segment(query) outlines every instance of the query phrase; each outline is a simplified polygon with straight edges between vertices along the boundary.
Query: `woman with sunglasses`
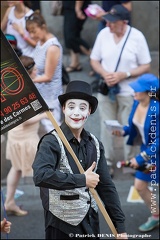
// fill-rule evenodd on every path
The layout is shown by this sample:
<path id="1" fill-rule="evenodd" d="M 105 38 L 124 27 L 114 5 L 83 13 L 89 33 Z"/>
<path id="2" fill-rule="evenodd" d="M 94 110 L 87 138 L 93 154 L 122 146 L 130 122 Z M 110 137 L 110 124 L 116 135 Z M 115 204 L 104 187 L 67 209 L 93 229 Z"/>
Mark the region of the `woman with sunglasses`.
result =
<path id="1" fill-rule="evenodd" d="M 59 125 L 61 124 L 62 112 L 58 99 L 58 96 L 63 93 L 62 78 L 62 67 L 63 49 L 59 41 L 55 35 L 49 31 L 45 19 L 37 9 L 26 21 L 26 28 L 30 35 L 32 39 L 33 39 L 37 42 L 36 46 L 34 50 L 34 59 L 37 69 L 37 76 L 33 80 L 38 90 L 46 102 L 48 106 L 52 112 L 56 120 Z M 49 119 L 44 119 L 41 121 L 44 126 L 44 129 L 47 133 L 53 129 L 53 125 Z"/>
<path id="2" fill-rule="evenodd" d="M 32 39 L 30 38 L 29 34 L 25 28 L 26 22 L 26 17 L 30 16 L 33 12 L 33 10 L 31 8 L 31 2 L 29 1 L 7 1 L 9 6 L 1 22 L 1 30 L 7 34 L 10 34 L 14 36 L 17 40 L 17 47 L 22 50 L 22 54 L 25 55 L 32 57 L 33 55 L 33 50 L 36 44 L 36 42 Z"/>

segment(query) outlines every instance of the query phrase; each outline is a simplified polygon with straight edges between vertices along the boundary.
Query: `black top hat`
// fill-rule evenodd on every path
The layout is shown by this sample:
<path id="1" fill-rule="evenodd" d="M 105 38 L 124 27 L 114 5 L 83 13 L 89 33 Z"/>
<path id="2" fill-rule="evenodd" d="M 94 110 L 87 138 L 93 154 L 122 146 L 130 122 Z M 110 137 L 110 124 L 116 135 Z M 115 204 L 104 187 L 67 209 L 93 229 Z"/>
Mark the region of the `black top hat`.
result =
<path id="1" fill-rule="evenodd" d="M 65 102 L 69 99 L 81 99 L 85 100 L 89 102 L 91 106 L 91 114 L 94 113 L 97 107 L 98 103 L 98 101 L 96 97 L 92 96 L 92 93 L 91 86 L 86 82 L 78 80 L 74 80 L 76 81 L 72 81 L 67 85 L 66 92 L 67 93 L 58 96 L 59 101 L 61 105 L 62 106 L 63 106 Z"/>
<path id="2" fill-rule="evenodd" d="M 106 21 L 115 22 L 119 20 L 129 20 L 130 18 L 130 13 L 127 8 L 126 8 L 122 5 L 121 4 L 117 4 L 116 6 L 115 4 L 107 14 L 103 16 L 103 19 Z"/>

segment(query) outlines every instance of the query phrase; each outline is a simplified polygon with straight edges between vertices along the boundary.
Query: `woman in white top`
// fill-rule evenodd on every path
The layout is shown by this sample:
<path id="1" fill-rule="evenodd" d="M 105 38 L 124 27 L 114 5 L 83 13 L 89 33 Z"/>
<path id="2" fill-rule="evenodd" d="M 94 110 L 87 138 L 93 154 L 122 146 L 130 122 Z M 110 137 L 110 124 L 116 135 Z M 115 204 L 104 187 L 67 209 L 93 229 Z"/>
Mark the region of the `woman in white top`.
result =
<path id="1" fill-rule="evenodd" d="M 25 55 L 32 57 L 33 57 L 33 50 L 36 44 L 36 42 L 30 38 L 29 34 L 25 28 L 26 24 L 26 18 L 30 16 L 33 12 L 34 11 L 30 8 L 31 6 L 31 2 L 29 1 L 7 1 L 9 6 L 2 20 L 1 25 L 1 30 L 7 34 L 9 34 L 14 35 L 17 40 L 17 47 L 21 49 L 22 50 L 22 54 Z"/>
<path id="2" fill-rule="evenodd" d="M 63 50 L 61 45 L 57 38 L 50 32 L 48 30 L 45 20 L 37 9 L 26 21 L 26 27 L 31 37 L 38 42 L 34 50 L 34 59 L 37 69 L 37 76 L 33 80 L 38 90 L 46 102 L 48 106 L 52 112 L 56 120 L 59 125 L 61 124 L 61 118 L 62 114 L 61 107 L 58 100 L 58 96 L 62 94 L 63 90 L 62 81 L 62 64 Z M 53 125 L 49 119 L 44 119 L 41 121 L 44 127 L 47 132 L 53 130 Z"/>

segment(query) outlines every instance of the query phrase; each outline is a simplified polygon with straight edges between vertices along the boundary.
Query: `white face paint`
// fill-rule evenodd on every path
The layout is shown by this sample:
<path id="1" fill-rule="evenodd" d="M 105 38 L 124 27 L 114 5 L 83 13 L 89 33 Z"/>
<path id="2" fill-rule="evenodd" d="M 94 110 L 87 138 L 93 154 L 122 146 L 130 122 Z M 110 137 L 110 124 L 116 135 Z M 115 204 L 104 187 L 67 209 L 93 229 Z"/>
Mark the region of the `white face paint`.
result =
<path id="1" fill-rule="evenodd" d="M 90 107 L 88 102 L 84 100 L 78 99 L 70 99 L 66 101 L 65 108 L 63 108 L 63 111 L 65 116 L 65 120 L 66 124 L 72 128 L 73 129 L 78 129 L 82 128 L 85 123 L 86 122 L 88 117 L 90 114 Z"/>

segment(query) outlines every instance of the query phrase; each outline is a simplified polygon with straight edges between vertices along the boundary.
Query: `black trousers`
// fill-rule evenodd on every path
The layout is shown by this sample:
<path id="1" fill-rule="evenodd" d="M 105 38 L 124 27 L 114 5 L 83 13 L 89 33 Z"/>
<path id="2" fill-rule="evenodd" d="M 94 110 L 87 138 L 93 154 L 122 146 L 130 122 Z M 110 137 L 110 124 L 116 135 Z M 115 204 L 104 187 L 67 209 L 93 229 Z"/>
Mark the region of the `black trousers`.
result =
<path id="1" fill-rule="evenodd" d="M 66 234 L 61 231 L 60 230 L 50 226 L 50 228 L 49 226 L 46 230 L 45 239 L 94 239 L 98 240 L 100 238 L 96 237 L 81 237 L 77 236 L 76 238 L 76 234 L 72 234 L 72 233 L 69 235 Z"/>
<path id="2" fill-rule="evenodd" d="M 45 239 L 84 239 L 100 239 L 97 237 L 100 232 L 99 226 L 99 222 L 98 213 L 96 213 L 91 207 L 83 220 L 79 225 L 75 227 L 76 229 L 69 230 L 72 231 L 68 234 L 66 234 L 57 228 L 56 228 L 52 226 L 48 226 L 46 229 Z M 86 236 L 83 236 L 84 235 Z"/>
<path id="3" fill-rule="evenodd" d="M 90 49 L 90 47 L 88 43 L 81 37 L 81 32 L 83 28 L 84 22 L 85 24 L 86 19 L 82 20 L 78 19 L 74 10 L 70 9 L 64 9 L 64 37 L 66 49 L 67 48 L 72 50 L 76 53 L 81 53 L 80 45 L 81 46 L 82 46 L 88 50 Z"/>
<path id="4" fill-rule="evenodd" d="M 70 239 L 70 237 L 69 236 L 58 229 L 55 228 L 51 226 L 50 226 L 46 229 L 45 238 L 46 239 Z"/>

